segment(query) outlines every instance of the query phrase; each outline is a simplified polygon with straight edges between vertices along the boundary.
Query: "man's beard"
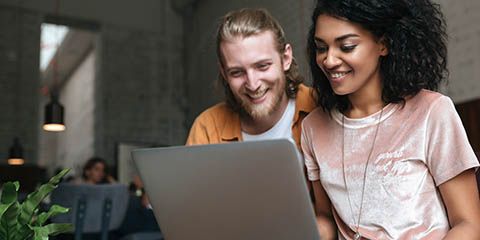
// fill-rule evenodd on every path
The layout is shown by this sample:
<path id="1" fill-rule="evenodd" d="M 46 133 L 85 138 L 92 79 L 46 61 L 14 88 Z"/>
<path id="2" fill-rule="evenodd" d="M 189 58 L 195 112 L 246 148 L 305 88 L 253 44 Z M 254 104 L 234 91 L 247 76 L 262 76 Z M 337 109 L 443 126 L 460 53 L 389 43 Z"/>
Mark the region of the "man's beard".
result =
<path id="1" fill-rule="evenodd" d="M 284 96 L 283 92 L 280 94 L 276 94 L 269 100 L 261 104 L 253 104 L 246 102 L 242 102 L 242 108 L 245 113 L 253 119 L 261 119 L 269 116 L 273 113 L 278 110 L 280 106 Z"/>
<path id="2" fill-rule="evenodd" d="M 237 102 L 241 105 L 241 114 L 245 116 L 245 115 L 249 117 L 254 120 L 264 118 L 269 116 L 280 108 L 283 98 L 286 97 L 285 93 L 284 84 L 285 80 L 283 80 L 282 83 L 277 83 L 283 88 L 277 89 L 272 88 L 267 91 L 276 91 L 272 97 L 264 102 L 260 104 L 255 104 L 251 103 L 248 99 L 243 99 L 247 97 L 240 98 L 236 97 Z M 271 93 L 266 93 L 269 94 Z"/>

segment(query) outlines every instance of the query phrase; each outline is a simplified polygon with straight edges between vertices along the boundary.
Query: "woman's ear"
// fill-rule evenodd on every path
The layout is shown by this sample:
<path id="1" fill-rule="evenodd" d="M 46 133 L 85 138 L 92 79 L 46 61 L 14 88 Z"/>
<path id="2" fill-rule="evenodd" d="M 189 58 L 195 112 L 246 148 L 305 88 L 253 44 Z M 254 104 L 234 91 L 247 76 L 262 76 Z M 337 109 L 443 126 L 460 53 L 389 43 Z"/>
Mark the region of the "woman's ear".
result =
<path id="1" fill-rule="evenodd" d="M 385 37 L 381 37 L 379 41 L 380 53 L 381 56 L 387 56 L 388 54 L 388 48 L 387 46 Z"/>

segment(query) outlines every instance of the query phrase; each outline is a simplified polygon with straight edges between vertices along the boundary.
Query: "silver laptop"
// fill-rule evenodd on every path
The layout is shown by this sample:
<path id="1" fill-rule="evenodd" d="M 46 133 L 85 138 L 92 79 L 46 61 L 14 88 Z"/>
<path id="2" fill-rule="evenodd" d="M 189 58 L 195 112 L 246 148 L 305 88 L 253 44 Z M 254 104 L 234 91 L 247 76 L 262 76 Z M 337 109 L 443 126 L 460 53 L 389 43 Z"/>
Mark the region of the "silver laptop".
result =
<path id="1" fill-rule="evenodd" d="M 260 141 L 207 145 L 142 149 L 132 151 L 133 159 L 143 181 L 157 220 L 166 240 L 270 240 L 293 239 L 312 240 L 319 239 L 312 205 L 308 193 L 300 156 L 294 144 L 287 140 Z"/>

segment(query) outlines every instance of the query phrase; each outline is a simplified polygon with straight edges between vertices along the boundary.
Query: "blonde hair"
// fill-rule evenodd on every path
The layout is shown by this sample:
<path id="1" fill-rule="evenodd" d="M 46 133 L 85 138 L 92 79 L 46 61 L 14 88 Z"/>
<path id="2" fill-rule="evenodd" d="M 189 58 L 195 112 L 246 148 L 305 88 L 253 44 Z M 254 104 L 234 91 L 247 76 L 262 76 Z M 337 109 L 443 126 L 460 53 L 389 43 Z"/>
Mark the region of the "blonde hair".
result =
<path id="1" fill-rule="evenodd" d="M 232 11 L 228 13 L 220 19 L 220 23 L 217 30 L 216 39 L 216 45 L 217 57 L 221 67 L 223 67 L 224 61 L 220 46 L 223 41 L 230 41 L 238 37 L 248 37 L 268 31 L 272 32 L 275 40 L 276 48 L 279 54 L 283 54 L 287 43 L 284 31 L 276 19 L 265 9 L 251 9 L 245 8 L 238 10 Z M 298 65 L 293 57 L 289 70 L 285 71 L 286 81 L 285 91 L 289 98 L 295 98 L 299 85 L 304 81 L 298 70 Z M 220 73 L 218 74 L 219 82 L 223 85 L 227 103 L 237 112 L 240 108 L 225 78 Z"/>

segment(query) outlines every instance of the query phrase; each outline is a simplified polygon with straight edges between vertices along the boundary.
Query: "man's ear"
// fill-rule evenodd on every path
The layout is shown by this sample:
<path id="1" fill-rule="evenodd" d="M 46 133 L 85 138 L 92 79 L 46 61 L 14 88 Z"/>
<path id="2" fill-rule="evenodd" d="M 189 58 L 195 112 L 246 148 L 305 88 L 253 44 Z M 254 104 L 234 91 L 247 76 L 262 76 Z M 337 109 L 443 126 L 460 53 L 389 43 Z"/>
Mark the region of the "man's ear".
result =
<path id="1" fill-rule="evenodd" d="M 288 71 L 289 70 L 293 60 L 293 51 L 291 45 L 287 43 L 285 46 L 285 47 L 284 51 L 282 55 L 283 69 L 284 71 Z"/>

